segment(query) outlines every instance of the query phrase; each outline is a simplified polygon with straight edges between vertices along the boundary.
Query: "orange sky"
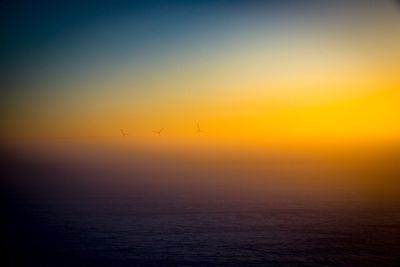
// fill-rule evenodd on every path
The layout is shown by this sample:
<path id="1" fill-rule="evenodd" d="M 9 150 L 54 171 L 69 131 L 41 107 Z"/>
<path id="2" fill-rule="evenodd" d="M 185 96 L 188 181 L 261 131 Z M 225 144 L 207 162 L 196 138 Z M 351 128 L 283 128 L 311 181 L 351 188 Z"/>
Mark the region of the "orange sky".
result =
<path id="1" fill-rule="evenodd" d="M 250 144 L 273 144 L 277 145 L 304 144 L 335 144 L 339 142 L 397 142 L 400 137 L 400 105 L 400 35 L 398 11 L 387 3 L 378 8 L 364 10 L 350 16 L 341 15 L 340 10 L 331 11 L 326 17 L 313 17 L 300 22 L 288 20 L 278 21 L 274 27 L 264 26 L 262 21 L 247 23 L 232 32 L 192 42 L 188 45 L 180 45 L 164 54 L 138 62 L 128 56 L 123 63 L 107 62 L 114 67 L 109 72 L 97 73 L 92 69 L 87 69 L 84 75 L 58 79 L 54 72 L 59 71 L 68 74 L 61 59 L 55 63 L 58 69 L 52 71 L 50 63 L 34 71 L 34 79 L 21 85 L 27 93 L 10 97 L 5 106 L 5 118 L 2 131 L 3 138 L 44 138 L 82 136 L 110 137 L 119 135 L 120 128 L 139 139 L 150 140 L 154 137 L 151 130 L 165 128 L 163 139 L 186 142 L 194 138 L 197 121 L 207 133 L 205 138 L 217 142 L 238 142 Z M 76 56 L 85 51 L 76 50 Z"/>

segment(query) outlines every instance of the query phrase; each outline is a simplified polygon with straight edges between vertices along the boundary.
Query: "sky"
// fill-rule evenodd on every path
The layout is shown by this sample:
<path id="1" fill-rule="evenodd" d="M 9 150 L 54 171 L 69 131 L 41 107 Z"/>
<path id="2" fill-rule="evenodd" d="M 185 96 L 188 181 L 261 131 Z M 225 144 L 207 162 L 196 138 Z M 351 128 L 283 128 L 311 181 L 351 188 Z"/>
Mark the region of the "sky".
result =
<path id="1" fill-rule="evenodd" d="M 194 263 L 233 262 L 229 257 L 237 253 L 255 264 L 258 257 L 263 262 L 306 262 L 309 258 L 313 265 L 362 261 L 379 262 L 399 260 L 399 241 L 400 173 L 400 2 L 391 0 L 56 0 L 0 0 L 0 184 L 2 209 L 8 231 L 4 241 L 17 258 L 40 260 L 40 265 L 54 261 L 89 263 L 91 259 L 132 262 L 173 264 L 175 257 Z M 284 253 L 271 251 L 269 244 L 279 245 Z M 186 252 L 178 243 L 190 249 Z"/>
<path id="2" fill-rule="evenodd" d="M 197 142 L 196 123 L 206 132 L 199 137 L 217 144 L 221 143 L 275 146 L 305 146 L 398 143 L 400 136 L 400 89 L 400 5 L 394 1 L 149 1 L 1 1 L 1 31 L 3 36 L 0 51 L 2 119 L 0 136 L 4 141 L 15 138 L 28 139 L 44 139 L 77 137 L 120 138 L 120 128 L 128 133 L 130 138 L 144 143 L 153 141 L 155 136 L 151 131 L 164 128 L 162 139 L 174 144 Z"/>

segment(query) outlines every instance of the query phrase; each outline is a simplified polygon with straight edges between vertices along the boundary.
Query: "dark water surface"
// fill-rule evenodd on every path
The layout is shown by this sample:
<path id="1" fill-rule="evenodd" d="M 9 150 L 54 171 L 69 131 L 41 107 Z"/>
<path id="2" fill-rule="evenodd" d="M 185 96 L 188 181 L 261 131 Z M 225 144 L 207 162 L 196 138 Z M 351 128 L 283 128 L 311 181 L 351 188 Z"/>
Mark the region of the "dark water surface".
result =
<path id="1" fill-rule="evenodd" d="M 400 207 L 396 201 L 388 203 L 375 200 L 346 199 L 319 201 L 300 201 L 265 197 L 261 198 L 249 195 L 209 194 L 195 189 L 196 184 L 189 184 L 185 192 L 181 194 L 160 184 L 153 184 L 158 190 L 150 190 L 142 184 L 125 185 L 114 188 L 109 184 L 101 188 L 87 177 L 95 175 L 85 172 L 73 173 L 60 166 L 44 167 L 2 158 L 2 177 L 15 180 L 22 179 L 23 183 L 15 182 L 4 182 L 2 188 L 2 207 L 4 218 L 2 222 L 2 249 L 17 266 L 23 265 L 28 266 L 400 266 Z M 101 170 L 102 176 L 111 177 L 116 174 Z M 79 188 L 73 181 L 73 175 L 79 175 Z M 54 183 L 55 176 L 57 181 L 70 181 L 61 183 Z M 30 177 L 36 177 L 34 184 Z"/>

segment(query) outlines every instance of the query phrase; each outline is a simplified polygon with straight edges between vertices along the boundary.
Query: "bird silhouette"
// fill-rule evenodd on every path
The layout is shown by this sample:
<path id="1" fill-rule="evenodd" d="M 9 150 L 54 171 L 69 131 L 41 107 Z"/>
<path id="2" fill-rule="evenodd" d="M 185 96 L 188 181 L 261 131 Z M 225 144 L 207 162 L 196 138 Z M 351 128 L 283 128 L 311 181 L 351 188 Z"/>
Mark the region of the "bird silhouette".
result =
<path id="1" fill-rule="evenodd" d="M 157 131 L 155 130 L 153 130 L 153 133 L 158 134 L 156 135 L 161 136 L 161 134 L 164 129 L 165 128 L 161 128 L 161 129 Z"/>

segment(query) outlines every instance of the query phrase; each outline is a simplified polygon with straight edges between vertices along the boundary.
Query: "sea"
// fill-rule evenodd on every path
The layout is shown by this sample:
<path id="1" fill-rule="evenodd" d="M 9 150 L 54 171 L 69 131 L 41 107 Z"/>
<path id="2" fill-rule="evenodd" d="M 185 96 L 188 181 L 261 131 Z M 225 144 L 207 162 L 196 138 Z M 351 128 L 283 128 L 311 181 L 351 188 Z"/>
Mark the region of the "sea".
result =
<path id="1" fill-rule="evenodd" d="M 235 172 L 207 171 L 205 166 L 210 166 L 210 162 L 197 168 L 180 168 L 170 162 L 156 165 L 147 159 L 136 164 L 116 162 L 92 160 L 55 160 L 56 156 L 48 157 L 34 157 L 7 151 L 2 153 L 1 167 L 2 175 L 1 199 L 2 215 L 2 257 L 8 266 L 364 266 L 400 266 L 400 202 L 395 199 L 386 199 L 347 194 L 323 197 L 305 194 L 293 196 L 293 191 L 283 194 L 276 194 L 273 190 L 256 190 L 257 184 L 252 187 L 237 186 L 237 177 L 251 181 L 251 172 L 243 171 L 227 182 Z M 270 175 L 280 175 L 271 171 Z M 180 160 L 179 166 L 186 161 Z"/>

